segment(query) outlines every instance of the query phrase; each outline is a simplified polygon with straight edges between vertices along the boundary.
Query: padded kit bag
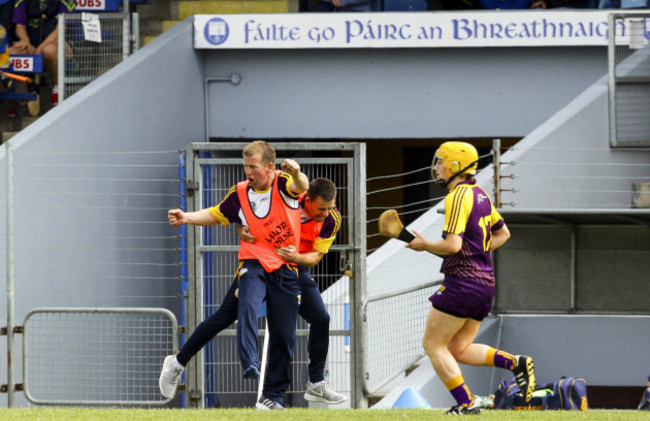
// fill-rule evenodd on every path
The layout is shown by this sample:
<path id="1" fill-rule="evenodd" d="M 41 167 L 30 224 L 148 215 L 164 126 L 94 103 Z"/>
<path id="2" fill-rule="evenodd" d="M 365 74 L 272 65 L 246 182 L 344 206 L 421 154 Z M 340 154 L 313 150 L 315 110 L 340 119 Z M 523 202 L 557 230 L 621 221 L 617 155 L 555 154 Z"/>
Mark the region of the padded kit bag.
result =
<path id="1" fill-rule="evenodd" d="M 587 393 L 585 379 L 576 377 L 563 377 L 556 382 L 536 385 L 532 400 L 526 403 L 514 378 L 507 382 L 503 380 L 498 387 L 494 395 L 494 409 L 535 410 L 579 410 L 584 411 L 588 409 Z"/>

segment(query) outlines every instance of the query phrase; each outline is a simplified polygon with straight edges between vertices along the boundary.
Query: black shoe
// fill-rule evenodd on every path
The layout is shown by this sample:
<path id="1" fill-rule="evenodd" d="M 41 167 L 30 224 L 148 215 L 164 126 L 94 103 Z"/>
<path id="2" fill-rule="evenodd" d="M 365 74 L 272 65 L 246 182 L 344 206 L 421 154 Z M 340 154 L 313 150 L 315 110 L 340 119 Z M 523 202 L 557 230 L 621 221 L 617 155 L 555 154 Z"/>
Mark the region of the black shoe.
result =
<path id="1" fill-rule="evenodd" d="M 276 402 L 263 396 L 258 400 L 256 404 L 256 408 L 259 410 L 286 410 L 283 406 Z"/>
<path id="2" fill-rule="evenodd" d="M 455 416 L 462 415 L 476 415 L 480 414 L 480 409 L 478 408 L 471 408 L 471 409 L 466 406 L 460 405 L 453 405 L 446 413 L 446 415 L 451 415 Z"/>
<path id="3" fill-rule="evenodd" d="M 534 363 L 532 358 L 527 356 L 520 355 L 515 357 L 517 360 L 517 365 L 513 371 L 515 375 L 516 381 L 525 400 L 525 402 L 529 402 L 531 399 L 536 385 L 534 371 Z"/>
<path id="4" fill-rule="evenodd" d="M 640 410 L 650 411 L 650 387 L 648 387 L 645 391 L 642 398 L 638 408 Z"/>

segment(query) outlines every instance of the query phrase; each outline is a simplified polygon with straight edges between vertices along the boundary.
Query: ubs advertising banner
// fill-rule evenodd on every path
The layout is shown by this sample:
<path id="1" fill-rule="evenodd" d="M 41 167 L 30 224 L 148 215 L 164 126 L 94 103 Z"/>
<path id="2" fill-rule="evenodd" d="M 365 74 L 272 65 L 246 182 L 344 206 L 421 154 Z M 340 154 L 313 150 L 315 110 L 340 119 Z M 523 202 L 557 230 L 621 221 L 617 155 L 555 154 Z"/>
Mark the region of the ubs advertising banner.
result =
<path id="1" fill-rule="evenodd" d="M 323 48 L 404 48 L 558 46 L 606 46 L 608 41 L 608 16 L 611 12 L 602 10 L 546 11 L 484 11 L 456 13 L 452 12 L 380 13 L 312 13 L 290 14 L 212 15 L 196 15 L 194 22 L 194 47 L 198 49 L 300 49 Z M 641 36 L 646 44 L 650 33 L 650 24 L 640 15 L 638 20 L 644 29 Z M 616 32 L 625 36 L 627 21 L 619 21 Z"/>

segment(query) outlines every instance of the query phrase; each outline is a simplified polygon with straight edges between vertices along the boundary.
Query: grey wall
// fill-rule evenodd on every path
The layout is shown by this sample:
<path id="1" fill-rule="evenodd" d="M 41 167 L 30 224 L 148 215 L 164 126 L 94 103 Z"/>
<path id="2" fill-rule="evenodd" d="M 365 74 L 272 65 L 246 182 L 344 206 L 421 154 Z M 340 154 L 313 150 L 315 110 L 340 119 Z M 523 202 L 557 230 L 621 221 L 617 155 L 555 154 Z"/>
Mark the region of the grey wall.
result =
<path id="1" fill-rule="evenodd" d="M 430 138 L 508 136 L 525 136 L 607 72 L 606 49 L 601 47 L 571 48 L 517 48 L 317 50 L 288 50 L 202 51 L 206 61 L 206 76 L 223 77 L 234 73 L 241 76 L 241 84 L 214 83 L 209 88 L 209 133 L 211 137 L 316 138 Z"/>
<path id="2" fill-rule="evenodd" d="M 485 320 L 475 342 L 484 343 L 517 354 L 531 355 L 534 359 L 537 383 L 553 382 L 564 376 L 584 377 L 588 386 L 642 386 L 646 383 L 650 364 L 647 339 L 650 335 L 650 316 L 626 316 L 517 316 L 507 315 Z M 423 364 L 419 367 L 377 404 L 375 408 L 390 408 L 407 387 L 416 387 L 434 408 L 447 408 L 456 403 L 435 374 L 429 361 L 425 360 Z M 466 382 L 473 394 L 486 395 L 494 392 L 501 380 L 509 380 L 513 377 L 510 371 L 488 367 L 475 367 L 462 365 L 462 369 Z"/>
<path id="3" fill-rule="evenodd" d="M 573 227 L 558 225 L 509 224 L 512 237 L 496 254 L 495 263 L 499 282 L 494 306 L 498 311 L 537 312 L 591 312 L 650 313 L 650 289 L 644 281 L 650 271 L 650 229 L 646 226 L 622 225 L 577 225 Z M 575 288 L 575 303 L 571 302 L 572 288 Z"/>
<path id="4" fill-rule="evenodd" d="M 535 358 L 536 377 L 542 382 L 549 382 L 563 375 L 584 377 L 589 385 L 616 386 L 642 386 L 646 383 L 650 365 L 650 356 L 647 351 L 650 334 L 650 316 L 613 316 L 609 317 L 595 316 L 505 316 L 500 347 L 511 350 L 516 353 L 529 354 Z"/>
<path id="5" fill-rule="evenodd" d="M 48 306 L 66 307 L 119 306 L 166 307 L 178 312 L 179 300 L 178 231 L 166 222 L 166 209 L 178 206 L 178 149 L 183 149 L 186 143 L 204 139 L 202 88 L 202 59 L 191 49 L 192 31 L 188 23 L 174 28 L 36 121 L 11 139 L 14 146 L 15 324 L 22 324 L 25 314 L 33 308 Z M 3 146 L 1 152 L 0 189 L 3 222 L 5 220 L 6 162 Z M 0 342 L 2 382 L 6 382 L 6 340 Z M 6 325 L 6 295 L 0 294 L 0 320 Z M 21 381 L 21 351 L 14 355 L 17 382 Z M 6 268 L 4 260 L 0 269 L 0 284 L 6 285 Z M 4 222 L 0 226 L 0 237 L 5 239 L 6 229 Z M 5 240 L 0 243 L 0 253 L 6 254 Z M 6 405 L 6 394 L 1 394 L 0 405 Z M 18 403 L 24 405 L 24 400 L 19 392 Z M 17 335 L 17 344 L 21 347 L 22 339 Z"/>
<path id="6" fill-rule="evenodd" d="M 632 203 L 632 182 L 647 181 L 650 173 L 650 149 L 610 149 L 608 117 L 608 94 L 607 79 L 603 77 L 586 91 L 582 93 L 560 112 L 551 117 L 546 123 L 536 128 L 510 151 L 503 155 L 503 162 L 513 162 L 515 165 L 502 165 L 502 174 L 516 174 L 514 179 L 502 179 L 502 189 L 516 189 L 515 193 L 505 192 L 502 196 L 502 202 L 513 203 L 516 209 L 613 209 L 630 208 Z"/>
<path id="7" fill-rule="evenodd" d="M 54 109 L 14 137 L 14 174 L 16 241 L 16 277 L 18 306 L 21 310 L 31 305 L 42 305 L 27 298 L 35 293 L 52 298 L 47 285 L 33 275 L 34 271 L 48 272 L 59 256 L 46 255 L 23 258 L 33 252 L 36 244 L 49 251 L 56 250 L 64 255 L 67 248 L 75 248 L 74 260 L 81 262 L 94 259 L 98 252 L 90 246 L 85 250 L 72 238 L 91 237 L 106 234 L 129 236 L 144 230 L 158 234 L 175 232 L 165 224 L 167 199 L 153 196 L 139 202 L 129 195 L 145 192 L 164 196 L 178 191 L 178 172 L 178 149 L 182 149 L 186 143 L 203 138 L 202 101 L 176 101 L 171 98 L 201 97 L 200 59 L 185 47 L 191 40 L 191 28 L 179 26 L 144 49 Z M 113 203 L 132 210 L 119 215 L 116 209 L 95 209 L 87 206 Z M 102 252 L 104 259 L 119 261 L 119 250 Z M 132 183 L 110 182 L 126 174 Z M 3 170 L 0 194 L 4 198 L 6 178 Z M 84 292 L 107 286 L 84 284 Z M 141 257 L 156 260 L 161 256 L 151 252 Z M 140 212 L 135 207 L 146 207 L 159 210 Z M 146 226 L 155 221 L 164 223 L 153 227 Z M 146 180 L 161 182 L 152 187 Z M 80 267 L 68 267 L 76 273 Z M 176 196 L 171 202 L 179 203 Z"/>

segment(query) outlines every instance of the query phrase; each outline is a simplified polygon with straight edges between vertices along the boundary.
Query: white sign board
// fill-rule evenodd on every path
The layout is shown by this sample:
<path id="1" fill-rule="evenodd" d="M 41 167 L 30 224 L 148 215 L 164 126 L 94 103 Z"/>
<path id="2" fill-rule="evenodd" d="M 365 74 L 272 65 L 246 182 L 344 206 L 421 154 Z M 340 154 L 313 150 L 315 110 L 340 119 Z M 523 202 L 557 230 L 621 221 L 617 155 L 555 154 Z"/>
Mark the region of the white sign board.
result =
<path id="1" fill-rule="evenodd" d="M 89 41 L 101 43 L 101 27 L 98 14 L 82 12 L 82 23 L 84 34 L 84 40 Z"/>
<path id="2" fill-rule="evenodd" d="M 523 11 L 510 11 L 443 12 L 357 13 L 252 14 L 248 15 L 196 15 L 194 22 L 194 49 L 301 49 L 324 48 L 395 48 L 492 47 L 571 46 L 606 46 L 608 34 L 608 10 L 575 10 Z M 617 32 L 626 30 L 623 22 Z M 646 29 L 646 34 L 650 34 L 650 21 Z"/>
<path id="3" fill-rule="evenodd" d="M 87 11 L 85 10 L 94 11 L 106 11 L 106 4 L 105 0 L 76 0 L 76 6 L 75 11 Z"/>
<path id="4" fill-rule="evenodd" d="M 13 71 L 20 72 L 34 72 L 34 56 L 21 56 L 17 57 L 12 55 L 10 58 L 11 68 Z"/>

